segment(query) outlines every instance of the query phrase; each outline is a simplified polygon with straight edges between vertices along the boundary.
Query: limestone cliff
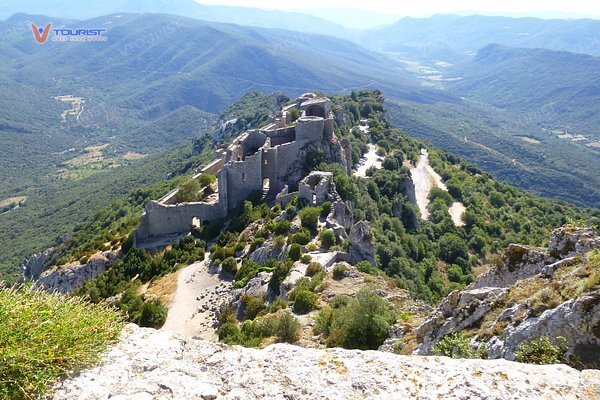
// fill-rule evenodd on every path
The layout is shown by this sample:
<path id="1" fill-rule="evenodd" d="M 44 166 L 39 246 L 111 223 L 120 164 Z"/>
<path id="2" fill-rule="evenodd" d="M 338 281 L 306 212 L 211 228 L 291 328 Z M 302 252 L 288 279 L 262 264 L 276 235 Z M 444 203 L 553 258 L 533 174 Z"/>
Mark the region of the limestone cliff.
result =
<path id="1" fill-rule="evenodd" d="M 568 346 L 566 356 L 570 363 L 580 368 L 600 368 L 600 271 L 600 254 L 592 249 L 600 248 L 600 239 L 591 229 L 566 226 L 554 232 L 547 250 L 512 244 L 507 250 L 505 262 L 481 276 L 466 290 L 453 292 L 439 304 L 437 308 L 416 331 L 416 337 L 419 344 L 415 354 L 431 354 L 433 348 L 438 341 L 450 333 L 465 331 L 474 346 L 483 346 L 489 358 L 504 358 L 513 361 L 519 344 L 545 336 L 551 338 L 564 337 Z"/>
<path id="2" fill-rule="evenodd" d="M 76 262 L 58 266 L 43 272 L 34 284 L 50 292 L 56 291 L 65 294 L 72 293 L 87 281 L 104 272 L 118 259 L 119 251 L 107 252 L 98 253 L 92 256 L 84 263 Z"/>
<path id="3" fill-rule="evenodd" d="M 104 357 L 104 365 L 84 372 L 57 385 L 55 391 L 55 399 L 73 400 L 120 399 L 362 399 L 402 399 L 407 398 L 430 399 L 450 398 L 473 399 L 593 399 L 600 395 L 600 371 L 594 370 L 579 371 L 563 365 L 539 366 L 515 363 L 504 360 L 456 360 L 444 357 L 400 356 L 384 352 L 335 349 L 324 350 L 308 349 L 285 344 L 272 345 L 263 350 L 228 346 L 199 340 L 186 340 L 169 333 L 128 325 L 119 344 Z"/>

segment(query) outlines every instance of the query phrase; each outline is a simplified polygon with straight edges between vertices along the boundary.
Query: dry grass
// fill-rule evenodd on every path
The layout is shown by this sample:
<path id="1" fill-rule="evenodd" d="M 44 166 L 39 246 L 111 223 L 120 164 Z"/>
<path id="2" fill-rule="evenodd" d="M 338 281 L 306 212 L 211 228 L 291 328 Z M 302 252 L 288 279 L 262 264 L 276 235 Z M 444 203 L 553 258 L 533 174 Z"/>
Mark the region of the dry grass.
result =
<path id="1" fill-rule="evenodd" d="M 161 302 L 159 303 L 166 305 L 171 304 L 176 292 L 178 279 L 179 275 L 182 270 L 166 275 L 158 279 L 140 287 L 139 294 L 143 294 L 148 301 L 157 300 Z"/>
<path id="2" fill-rule="evenodd" d="M 47 293 L 28 287 L 21 290 L 0 288 L 0 399 L 29 399 L 40 398 L 60 377 L 88 366 L 98 361 L 103 351 L 112 343 L 117 340 L 122 327 L 122 315 L 100 304 L 90 304 L 79 298 Z"/>
<path id="3" fill-rule="evenodd" d="M 4 200 L 0 200 L 0 208 L 17 205 L 23 201 L 27 200 L 28 196 L 16 196 L 18 197 L 14 197 L 8 198 Z"/>

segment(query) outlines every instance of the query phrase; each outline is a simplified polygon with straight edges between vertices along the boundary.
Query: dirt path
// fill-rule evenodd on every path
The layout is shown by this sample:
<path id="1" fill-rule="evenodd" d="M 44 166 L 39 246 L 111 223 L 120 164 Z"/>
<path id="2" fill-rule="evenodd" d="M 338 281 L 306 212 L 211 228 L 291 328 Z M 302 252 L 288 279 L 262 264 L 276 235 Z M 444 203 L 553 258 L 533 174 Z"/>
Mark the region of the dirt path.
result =
<path id="1" fill-rule="evenodd" d="M 381 157 L 377 155 L 378 146 L 374 144 L 368 144 L 368 152 L 364 154 L 357 169 L 354 173 L 355 176 L 366 177 L 366 172 L 370 167 L 374 167 L 380 169 L 383 161 Z"/>
<path id="2" fill-rule="evenodd" d="M 213 341 L 217 340 L 216 329 L 216 317 L 215 312 L 221 303 L 227 299 L 231 291 L 231 282 L 222 280 L 215 274 L 208 273 L 208 260 L 192 264 L 180 271 L 177 282 L 177 288 L 172 302 L 169 307 L 168 316 L 162 330 L 180 334 L 190 338 L 199 338 Z"/>
<path id="3" fill-rule="evenodd" d="M 416 201 L 420 211 L 422 219 L 425 220 L 429 218 L 429 212 L 427 209 L 429 202 L 428 196 L 430 191 L 433 187 L 439 187 L 440 189 L 447 190 L 440 175 L 429 165 L 428 153 L 426 149 L 421 149 L 421 154 L 418 158 L 416 166 L 410 166 L 411 175 L 415 188 Z M 449 209 L 449 213 L 455 225 L 460 226 L 464 225 L 461 218 L 465 208 L 463 204 L 455 201 Z"/>

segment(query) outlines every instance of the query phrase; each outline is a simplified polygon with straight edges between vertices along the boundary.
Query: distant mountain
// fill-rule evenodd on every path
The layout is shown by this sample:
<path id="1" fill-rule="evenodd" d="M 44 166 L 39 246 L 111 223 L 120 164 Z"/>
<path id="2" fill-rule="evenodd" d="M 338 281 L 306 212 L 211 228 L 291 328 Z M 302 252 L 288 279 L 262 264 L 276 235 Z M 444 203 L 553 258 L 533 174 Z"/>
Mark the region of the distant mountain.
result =
<path id="1" fill-rule="evenodd" d="M 600 55 L 600 41 L 597 36 L 600 31 L 600 20 L 585 19 L 575 20 L 551 20 L 531 18 L 514 18 L 476 15 L 463 17 L 454 15 L 438 15 L 428 18 L 404 18 L 394 24 L 377 29 L 360 33 L 355 37 L 358 42 L 383 51 L 398 53 L 406 57 L 430 61 L 437 61 L 441 60 L 451 62 L 461 61 L 466 57 L 474 55 L 480 48 L 492 43 L 497 43 L 514 47 L 543 48 L 595 55 Z"/>
<path id="2" fill-rule="evenodd" d="M 598 128 L 600 124 L 600 57 L 541 49 L 512 48 L 494 44 L 481 49 L 471 62 L 449 69 L 449 77 L 461 77 L 461 80 L 448 82 L 444 85 L 458 95 L 464 96 L 473 101 L 482 102 L 514 111 L 550 128 L 569 128 L 592 138 L 600 139 Z"/>
<path id="3" fill-rule="evenodd" d="M 85 0 L 55 0 L 51 1 L 35 0 L 3 0 L 0 6 L 0 19 L 4 19 L 15 13 L 24 13 L 38 15 L 46 15 L 53 18 L 88 19 L 115 13 L 165 13 L 208 21 L 230 23 L 248 26 L 285 29 L 309 33 L 325 34 L 338 37 L 346 37 L 347 29 L 328 20 L 298 12 L 287 12 L 254 8 L 207 5 L 200 4 L 193 0 L 107 0 L 103 1 Z"/>

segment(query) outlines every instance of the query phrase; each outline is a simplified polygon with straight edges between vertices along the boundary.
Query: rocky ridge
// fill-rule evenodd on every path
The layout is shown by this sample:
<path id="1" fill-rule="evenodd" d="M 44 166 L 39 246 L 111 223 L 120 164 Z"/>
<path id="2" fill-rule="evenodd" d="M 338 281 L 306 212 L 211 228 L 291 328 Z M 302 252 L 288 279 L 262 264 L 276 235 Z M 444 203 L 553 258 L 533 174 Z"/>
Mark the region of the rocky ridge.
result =
<path id="1" fill-rule="evenodd" d="M 407 398 L 431 399 L 446 398 L 497 399 L 531 398 L 542 399 L 591 399 L 600 394 L 600 371 L 588 370 L 581 372 L 563 365 L 539 366 L 515 363 L 504 360 L 456 360 L 444 357 L 400 356 L 384 352 L 335 349 L 322 350 L 302 348 L 285 344 L 275 344 L 261 350 L 223 345 L 199 340 L 185 340 L 178 336 L 165 332 L 129 325 L 125 330 L 119 343 L 104 358 L 104 364 L 57 384 L 54 398 L 67 400 L 106 399 L 116 400 L 133 399 L 347 399 L 374 399 Z"/>
<path id="2" fill-rule="evenodd" d="M 510 245 L 506 253 L 505 262 L 481 276 L 467 290 L 451 292 L 415 331 L 418 344 L 415 354 L 424 355 L 431 354 L 436 343 L 449 333 L 465 331 L 475 347 L 482 346 L 489 357 L 515 360 L 518 344 L 546 336 L 552 339 L 564 337 L 568 348 L 566 356 L 573 364 L 585 368 L 600 368 L 600 288 L 594 277 L 598 273 L 590 260 L 592 250 L 600 247 L 600 239 L 591 229 L 564 226 L 553 233 L 547 250 L 518 245 Z"/>

